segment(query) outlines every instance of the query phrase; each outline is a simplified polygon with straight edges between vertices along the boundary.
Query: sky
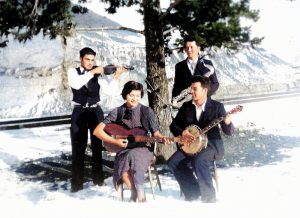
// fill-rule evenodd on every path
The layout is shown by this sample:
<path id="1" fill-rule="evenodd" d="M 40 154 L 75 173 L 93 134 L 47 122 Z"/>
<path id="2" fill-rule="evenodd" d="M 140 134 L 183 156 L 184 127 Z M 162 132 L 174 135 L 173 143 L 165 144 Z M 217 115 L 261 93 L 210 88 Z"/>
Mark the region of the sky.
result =
<path id="1" fill-rule="evenodd" d="M 299 25 L 300 18 L 300 0 L 293 1 L 285 0 L 251 0 L 250 5 L 252 9 L 256 8 L 260 10 L 260 18 L 258 22 L 253 25 L 253 35 L 264 36 L 265 40 L 263 41 L 262 46 L 285 60 L 294 60 L 297 55 L 299 60 L 300 50 L 300 23 Z"/>
<path id="2" fill-rule="evenodd" d="M 300 17 L 300 0 L 293 1 L 285 0 L 250 0 L 250 9 L 260 9 L 260 19 L 255 23 L 250 24 L 252 27 L 252 35 L 259 37 L 266 37 L 260 46 L 275 54 L 284 60 L 289 61 L 294 61 L 299 54 L 300 56 L 300 41 L 298 40 L 300 37 L 300 27 L 299 23 Z M 109 16 L 104 10 L 104 6 L 97 1 L 99 0 L 90 0 L 94 4 L 86 5 L 89 9 L 106 16 L 109 18 L 118 22 L 124 26 L 141 30 L 143 29 L 143 24 L 142 17 L 136 11 L 126 7 L 118 9 L 118 13 Z M 162 8 L 166 8 L 169 4 L 169 0 L 161 0 Z"/>
<path id="3" fill-rule="evenodd" d="M 299 216 L 298 205 L 300 176 L 299 172 L 300 156 L 300 138 L 299 134 L 300 124 L 299 117 L 294 116 L 300 109 L 300 96 L 253 103 L 244 103 L 242 111 L 231 116 L 236 129 L 234 136 L 224 138 L 226 153 L 224 160 L 218 162 L 219 190 L 217 194 L 217 204 L 203 204 L 200 199 L 193 202 L 186 202 L 180 195 L 178 184 L 171 173 L 162 173 L 162 168 L 158 165 L 163 192 L 159 191 L 156 185 L 155 190 L 156 199 L 154 201 L 148 183 L 144 183 L 148 203 L 128 203 L 129 191 L 125 189 L 125 201 L 121 202 L 119 193 L 114 190 L 110 176 L 105 180 L 106 186 L 96 187 L 90 182 L 84 183 L 84 189 L 76 193 L 70 193 L 69 168 L 64 166 L 70 165 L 70 161 L 61 157 L 70 155 L 71 149 L 68 125 L 0 131 L 0 200 L 1 204 L 0 217 L 11 218 L 27 217 L 34 218 L 42 218 L 65 217 L 82 218 L 99 216 L 126 217 L 159 217 L 167 216 L 172 217 L 190 217 L 195 216 L 211 218 L 215 217 L 248 218 L 295 218 Z M 55 168 L 50 169 L 44 166 L 56 166 L 65 172 L 67 178 L 61 179 L 61 174 L 55 174 Z M 231 109 L 237 105 L 226 105 L 226 111 Z M 286 104 L 290 104 L 289 113 L 286 113 Z M 54 178 L 53 173 L 58 177 L 53 181 L 49 181 Z"/>

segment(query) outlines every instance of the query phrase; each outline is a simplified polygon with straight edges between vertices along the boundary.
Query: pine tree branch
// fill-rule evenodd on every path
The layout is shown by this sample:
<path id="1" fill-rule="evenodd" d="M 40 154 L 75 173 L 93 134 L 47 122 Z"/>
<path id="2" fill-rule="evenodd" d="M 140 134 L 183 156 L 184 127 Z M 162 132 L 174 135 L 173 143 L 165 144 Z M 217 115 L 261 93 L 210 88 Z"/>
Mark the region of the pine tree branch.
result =
<path id="1" fill-rule="evenodd" d="M 159 17 L 159 21 L 163 20 L 166 16 L 170 14 L 171 10 L 176 7 L 176 6 L 182 2 L 182 0 L 176 0 L 175 2 L 170 4 L 169 8 L 167 8 L 166 12 L 165 12 Z"/>

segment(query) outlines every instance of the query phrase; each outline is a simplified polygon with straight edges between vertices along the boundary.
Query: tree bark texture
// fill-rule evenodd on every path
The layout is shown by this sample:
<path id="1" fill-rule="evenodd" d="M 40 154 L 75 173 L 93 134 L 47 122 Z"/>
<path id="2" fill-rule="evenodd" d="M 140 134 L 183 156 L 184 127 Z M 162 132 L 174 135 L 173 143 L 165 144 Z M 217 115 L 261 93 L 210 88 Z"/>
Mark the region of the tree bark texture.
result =
<path id="1" fill-rule="evenodd" d="M 61 64 L 62 68 L 62 84 L 64 89 L 69 89 L 67 74 L 67 60 L 66 56 L 67 56 L 66 52 L 67 48 L 66 38 L 63 36 L 61 36 L 61 43 L 63 51 L 63 60 Z"/>
<path id="2" fill-rule="evenodd" d="M 168 82 L 165 70 L 164 40 L 163 35 L 163 29 L 159 21 L 160 11 L 160 0 L 144 0 L 143 3 L 144 15 L 145 37 L 146 52 L 147 82 L 147 88 L 152 91 L 148 93 L 148 97 L 149 105 L 154 111 L 157 115 L 161 133 L 165 135 L 170 135 L 169 126 L 171 122 L 171 114 L 169 110 L 165 109 L 165 105 L 169 100 L 168 86 Z M 158 144 L 157 150 L 158 156 L 162 162 L 166 160 L 174 153 L 175 149 L 175 145 L 168 145 Z"/>

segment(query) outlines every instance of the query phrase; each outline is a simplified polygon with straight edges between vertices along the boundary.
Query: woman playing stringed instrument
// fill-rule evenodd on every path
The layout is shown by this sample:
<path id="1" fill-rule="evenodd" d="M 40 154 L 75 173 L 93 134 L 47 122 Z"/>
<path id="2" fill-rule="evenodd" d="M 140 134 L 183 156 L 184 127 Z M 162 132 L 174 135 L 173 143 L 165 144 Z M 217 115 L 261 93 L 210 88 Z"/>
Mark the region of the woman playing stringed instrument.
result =
<path id="1" fill-rule="evenodd" d="M 190 201 L 198 199 L 201 194 L 201 202 L 216 202 L 216 195 L 209 166 L 213 160 L 217 160 L 222 158 L 224 154 L 224 148 L 220 133 L 220 129 L 217 125 L 219 122 L 223 132 L 228 135 L 232 135 L 234 128 L 231 120 L 230 113 L 226 113 L 223 103 L 213 100 L 207 96 L 210 86 L 210 82 L 208 78 L 203 76 L 193 76 L 191 80 L 192 82 L 191 88 L 192 100 L 188 102 L 185 102 L 179 110 L 175 118 L 170 125 L 170 129 L 174 136 L 182 135 L 183 136 L 188 135 L 194 136 L 196 143 L 180 145 L 179 149 L 172 155 L 168 161 L 168 165 L 178 182 L 186 200 Z M 204 148 L 200 149 L 202 141 L 204 141 Z M 199 146 L 198 151 L 193 148 L 195 146 Z M 201 130 L 207 130 L 207 136 L 202 133 L 206 134 L 206 131 L 201 132 Z M 193 127 L 197 126 L 198 130 Z"/>
<path id="2" fill-rule="evenodd" d="M 155 139 L 163 143 L 169 144 L 169 139 L 163 136 L 159 131 L 159 129 L 155 115 L 152 109 L 141 104 L 140 101 L 144 94 L 142 84 L 134 81 L 130 81 L 125 84 L 121 94 L 123 98 L 127 102 L 111 111 L 104 120 L 95 128 L 94 135 L 103 140 L 104 144 L 115 145 L 117 154 L 114 165 L 113 182 L 117 190 L 121 182 L 124 182 L 131 191 L 130 201 L 135 201 L 142 202 L 146 201 L 143 185 L 145 174 L 153 157 L 153 150 L 150 143 L 143 141 L 136 142 L 134 135 L 146 135 L 149 133 L 153 135 Z M 115 137 L 112 135 L 121 135 L 124 137 Z"/>

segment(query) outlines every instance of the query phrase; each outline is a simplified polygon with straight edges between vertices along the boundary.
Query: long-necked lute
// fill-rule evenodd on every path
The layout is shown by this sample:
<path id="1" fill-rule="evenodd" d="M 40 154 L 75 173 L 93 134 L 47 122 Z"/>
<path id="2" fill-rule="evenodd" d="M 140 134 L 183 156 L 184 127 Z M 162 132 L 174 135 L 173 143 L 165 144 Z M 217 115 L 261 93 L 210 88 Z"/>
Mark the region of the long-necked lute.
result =
<path id="1" fill-rule="evenodd" d="M 128 129 L 124 127 L 121 125 L 114 123 L 110 123 L 105 126 L 104 131 L 108 134 L 114 138 L 119 139 L 123 139 L 128 140 L 129 143 L 136 142 L 147 142 L 143 144 L 146 147 L 155 142 L 162 143 L 163 143 L 163 139 L 161 138 L 154 137 L 150 136 L 147 136 L 147 133 L 145 129 L 141 128 L 136 128 Z M 103 140 L 103 145 L 107 151 L 114 153 L 116 153 L 124 149 L 124 148 L 121 147 L 114 144 L 108 143 L 104 141 Z M 189 140 L 181 136 L 177 136 L 179 137 L 168 137 L 168 140 L 171 142 L 185 143 Z M 139 147 L 141 144 L 143 143 L 139 143 Z"/>

